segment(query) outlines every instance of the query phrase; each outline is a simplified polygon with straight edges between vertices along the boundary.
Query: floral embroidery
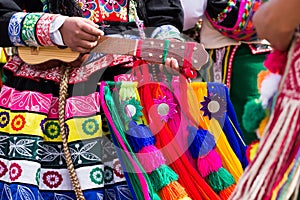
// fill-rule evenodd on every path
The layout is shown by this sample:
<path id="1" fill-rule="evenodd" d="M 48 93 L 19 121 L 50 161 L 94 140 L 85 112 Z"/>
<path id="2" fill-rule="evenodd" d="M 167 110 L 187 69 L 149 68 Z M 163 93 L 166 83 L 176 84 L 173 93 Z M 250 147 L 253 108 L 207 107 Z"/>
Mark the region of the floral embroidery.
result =
<path id="1" fill-rule="evenodd" d="M 116 12 L 120 12 L 122 7 L 124 7 L 126 4 L 126 0 L 100 0 L 100 5 L 104 6 L 105 11 L 109 13 Z"/>
<path id="2" fill-rule="evenodd" d="M 24 116 L 20 114 L 18 115 L 17 115 L 13 118 L 11 126 L 13 130 L 18 131 L 19 131 L 24 128 L 26 122 Z"/>
<path id="3" fill-rule="evenodd" d="M 117 176 L 121 178 L 124 178 L 124 174 L 122 168 L 122 167 L 119 160 L 118 160 L 116 161 L 115 161 L 113 165 L 114 169 L 113 170 L 116 175 Z"/>
<path id="4" fill-rule="evenodd" d="M 104 174 L 103 170 L 98 167 L 94 168 L 90 173 L 90 178 L 92 182 L 99 185 L 103 183 L 104 179 Z"/>
<path id="5" fill-rule="evenodd" d="M 132 119 L 137 121 L 138 120 L 140 119 L 138 118 L 142 116 L 142 112 L 140 111 L 144 108 L 140 105 L 140 102 L 134 98 L 129 99 L 131 100 L 127 100 L 123 103 L 125 103 L 125 107 L 124 107 L 126 115 Z"/>
<path id="6" fill-rule="evenodd" d="M 12 163 L 9 170 L 9 173 L 11 181 L 15 181 L 16 180 L 21 176 L 22 172 L 21 166 L 20 165 L 16 163 Z"/>
<path id="7" fill-rule="evenodd" d="M 113 179 L 113 169 L 111 167 L 107 166 L 105 166 L 104 169 L 104 175 L 105 183 L 110 183 Z"/>
<path id="8" fill-rule="evenodd" d="M 58 122 L 56 121 L 45 118 L 41 121 L 40 126 L 42 130 L 43 133 L 48 137 L 52 139 L 53 139 L 57 138 L 60 134 L 60 126 Z M 69 133 L 69 128 L 67 124 L 65 122 L 65 131 L 67 138 Z"/>
<path id="9" fill-rule="evenodd" d="M 0 127 L 2 128 L 6 127 L 9 122 L 10 117 L 9 119 L 9 113 L 7 112 L 0 112 Z"/>
<path id="10" fill-rule="evenodd" d="M 40 170 L 41 172 L 40 168 L 39 168 L 36 173 L 36 182 L 38 186 L 40 182 Z"/>
<path id="11" fill-rule="evenodd" d="M 45 133 L 49 138 L 53 139 L 57 138 L 60 134 L 60 128 L 59 123 L 52 121 L 48 121 L 50 122 L 46 123 L 45 128 Z"/>
<path id="12" fill-rule="evenodd" d="M 0 161 L 0 177 L 3 177 L 8 171 L 7 167 L 4 162 Z"/>
<path id="13" fill-rule="evenodd" d="M 174 116 L 177 112 L 176 108 L 176 104 L 174 103 L 172 99 L 167 99 L 167 97 L 165 96 L 163 97 L 159 96 L 158 99 L 153 99 L 154 103 L 157 107 L 157 111 L 161 118 L 161 121 L 167 122 L 168 120 Z"/>
<path id="14" fill-rule="evenodd" d="M 49 171 L 43 174 L 43 183 L 49 187 L 50 188 L 55 188 L 59 187 L 59 184 L 60 186 L 63 180 L 62 175 L 55 171 Z"/>
<path id="15" fill-rule="evenodd" d="M 78 4 L 82 11 L 84 17 L 90 19 L 95 22 L 98 22 L 99 20 L 99 11 L 98 6 L 96 2 L 97 1 L 91 0 L 78 0 Z"/>
<path id="16" fill-rule="evenodd" d="M 223 115 L 226 111 L 226 103 L 224 99 L 219 96 L 220 95 L 214 94 L 216 95 L 210 95 L 209 97 L 205 97 L 204 95 L 204 101 L 199 103 L 203 106 L 199 109 L 204 112 L 203 115 L 204 116 L 208 116 L 209 120 L 210 119 L 213 117 L 215 118 L 222 117 Z"/>
<path id="17" fill-rule="evenodd" d="M 97 120 L 93 119 L 87 119 L 89 120 L 85 120 L 82 125 L 82 128 L 85 134 L 86 133 L 88 135 L 94 135 L 99 129 L 99 122 L 98 124 Z"/>

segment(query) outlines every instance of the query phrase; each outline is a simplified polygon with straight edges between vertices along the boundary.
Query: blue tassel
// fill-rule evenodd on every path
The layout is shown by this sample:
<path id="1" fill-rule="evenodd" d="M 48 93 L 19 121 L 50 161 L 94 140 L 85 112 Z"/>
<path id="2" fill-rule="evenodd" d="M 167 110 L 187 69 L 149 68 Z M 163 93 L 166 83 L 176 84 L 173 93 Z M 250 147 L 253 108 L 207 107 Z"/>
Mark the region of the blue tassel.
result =
<path id="1" fill-rule="evenodd" d="M 189 151 L 194 159 L 198 158 L 199 156 L 203 156 L 207 154 L 213 149 L 214 149 L 216 145 L 214 137 L 209 131 L 201 129 L 198 129 L 194 127 L 188 127 L 189 131 L 188 141 L 189 147 Z"/>
<path id="2" fill-rule="evenodd" d="M 153 145 L 155 144 L 155 139 L 150 129 L 146 126 L 142 124 L 138 125 L 137 124 L 135 121 L 130 121 L 128 126 L 128 130 L 126 133 L 126 137 L 128 141 L 134 152 L 139 152 L 143 147 Z"/>

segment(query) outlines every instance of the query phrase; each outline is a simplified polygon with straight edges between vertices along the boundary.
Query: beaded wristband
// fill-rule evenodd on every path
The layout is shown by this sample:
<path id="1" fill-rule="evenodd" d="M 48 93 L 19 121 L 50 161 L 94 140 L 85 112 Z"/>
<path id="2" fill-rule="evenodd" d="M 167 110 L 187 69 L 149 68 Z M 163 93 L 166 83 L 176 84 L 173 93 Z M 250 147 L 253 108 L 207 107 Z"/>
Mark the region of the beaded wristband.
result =
<path id="1" fill-rule="evenodd" d="M 43 46 L 55 46 L 55 45 L 52 41 L 50 37 L 50 27 L 51 23 L 55 20 L 58 15 L 46 13 L 45 14 L 41 16 L 36 25 L 36 37 L 39 44 Z"/>
<path id="2" fill-rule="evenodd" d="M 22 22 L 25 17 L 28 14 L 24 12 L 17 12 L 11 17 L 8 28 L 8 32 L 9 38 L 11 42 L 14 46 L 23 46 L 25 45 L 21 38 L 21 28 Z"/>
<path id="3" fill-rule="evenodd" d="M 31 13 L 27 15 L 26 16 L 23 22 L 22 27 L 22 31 L 21 35 L 22 39 L 26 45 L 31 46 L 39 46 L 39 45 L 37 41 L 36 34 L 36 25 L 38 21 L 40 18 L 44 13 Z"/>

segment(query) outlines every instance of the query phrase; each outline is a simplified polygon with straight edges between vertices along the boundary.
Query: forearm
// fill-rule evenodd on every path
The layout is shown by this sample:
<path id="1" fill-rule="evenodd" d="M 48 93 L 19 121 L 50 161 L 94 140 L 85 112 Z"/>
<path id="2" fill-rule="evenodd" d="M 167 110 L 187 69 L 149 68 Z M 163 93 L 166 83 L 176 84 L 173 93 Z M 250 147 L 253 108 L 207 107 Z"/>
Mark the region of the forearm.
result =
<path id="1" fill-rule="evenodd" d="M 253 18 L 254 24 L 256 28 L 259 39 L 260 38 L 268 40 L 275 49 L 283 50 L 287 49 L 290 43 L 294 33 L 295 29 L 300 23 L 300 13 L 298 10 L 300 6 L 300 0 L 272 0 L 263 4 L 258 10 L 255 14 Z"/>

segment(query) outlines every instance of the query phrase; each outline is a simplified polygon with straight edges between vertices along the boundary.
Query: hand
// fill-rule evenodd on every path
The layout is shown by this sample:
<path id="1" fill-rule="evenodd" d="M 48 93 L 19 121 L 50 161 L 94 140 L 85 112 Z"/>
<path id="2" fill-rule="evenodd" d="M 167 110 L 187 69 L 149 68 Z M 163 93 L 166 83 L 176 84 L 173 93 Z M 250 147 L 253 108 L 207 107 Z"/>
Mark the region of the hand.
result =
<path id="1" fill-rule="evenodd" d="M 72 50 L 77 52 L 84 53 L 90 52 L 92 48 L 94 48 L 97 44 L 99 38 L 105 34 L 102 31 L 98 29 L 99 26 L 90 20 L 84 18 L 78 17 L 68 17 L 63 24 L 60 29 L 61 34 L 65 45 L 72 49 Z"/>

